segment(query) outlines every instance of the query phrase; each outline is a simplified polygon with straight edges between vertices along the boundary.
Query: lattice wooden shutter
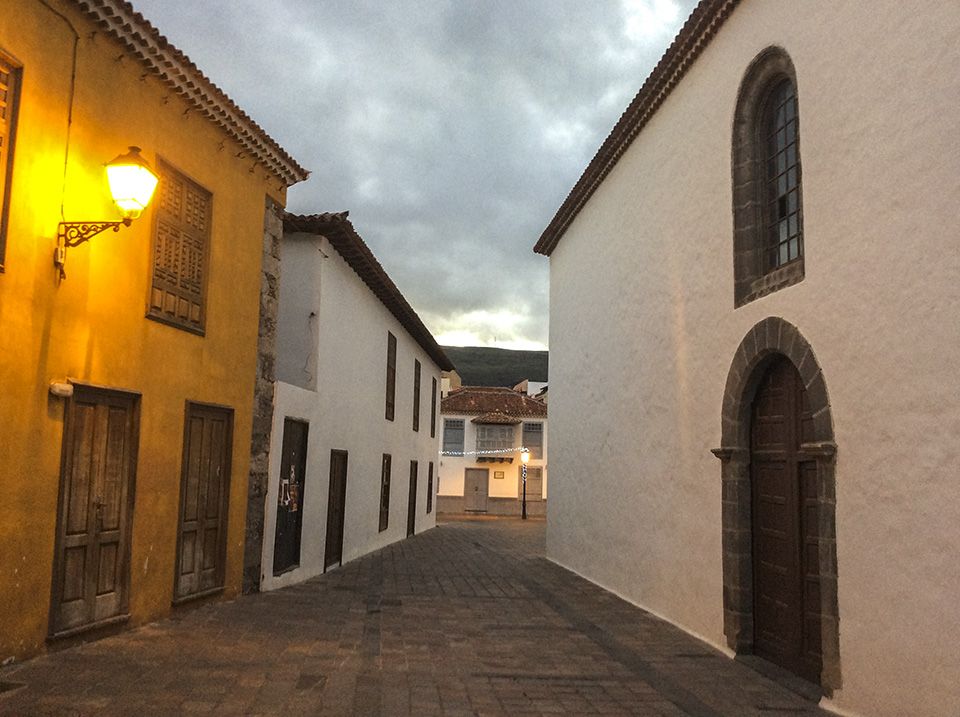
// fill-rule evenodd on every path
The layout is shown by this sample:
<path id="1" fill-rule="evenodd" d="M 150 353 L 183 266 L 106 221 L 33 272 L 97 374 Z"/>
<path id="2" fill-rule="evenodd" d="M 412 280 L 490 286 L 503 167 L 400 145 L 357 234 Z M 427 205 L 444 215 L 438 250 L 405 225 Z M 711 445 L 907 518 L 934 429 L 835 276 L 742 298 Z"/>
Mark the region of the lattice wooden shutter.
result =
<path id="1" fill-rule="evenodd" d="M 159 202 L 156 230 L 153 281 L 150 297 L 149 316 L 202 334 L 205 326 L 205 296 L 210 230 L 211 194 L 167 165 L 160 164 Z"/>

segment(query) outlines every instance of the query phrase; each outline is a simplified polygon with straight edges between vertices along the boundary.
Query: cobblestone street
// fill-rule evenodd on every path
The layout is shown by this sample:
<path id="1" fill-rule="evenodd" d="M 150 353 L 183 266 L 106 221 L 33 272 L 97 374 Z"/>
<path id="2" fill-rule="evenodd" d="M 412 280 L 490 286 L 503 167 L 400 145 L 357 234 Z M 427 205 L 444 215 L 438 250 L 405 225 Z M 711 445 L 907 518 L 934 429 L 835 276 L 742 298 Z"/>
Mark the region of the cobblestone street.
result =
<path id="1" fill-rule="evenodd" d="M 56 652 L 0 670 L 0 714 L 26 715 L 249 714 L 278 715 L 694 715 L 698 717 L 790 714 L 827 715 L 811 703 L 663 622 L 544 559 L 544 522 L 511 520 L 468 520 L 448 522 L 299 586 L 183 611 L 178 616 L 92 643 Z"/>

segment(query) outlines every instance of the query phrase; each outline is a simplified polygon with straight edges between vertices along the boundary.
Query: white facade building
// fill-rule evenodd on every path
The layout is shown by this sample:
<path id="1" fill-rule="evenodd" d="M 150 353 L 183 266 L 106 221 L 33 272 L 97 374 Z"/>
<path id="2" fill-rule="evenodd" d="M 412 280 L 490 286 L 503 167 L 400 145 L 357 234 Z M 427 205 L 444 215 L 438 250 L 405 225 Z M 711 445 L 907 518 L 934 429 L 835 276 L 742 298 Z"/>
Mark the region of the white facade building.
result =
<path id="1" fill-rule="evenodd" d="M 526 511 L 528 516 L 545 516 L 547 501 L 547 406 L 540 401 L 508 388 L 494 387 L 462 387 L 453 391 L 441 401 L 442 425 L 438 499 L 438 511 L 446 513 L 485 513 L 493 515 L 521 515 L 524 497 L 521 450 L 526 447 L 529 456 L 526 473 Z"/>
<path id="2" fill-rule="evenodd" d="M 546 549 L 550 558 L 732 654 L 755 653 L 821 685 L 824 704 L 847 715 L 957 715 L 960 693 L 960 379 L 955 360 L 960 350 L 960 145 L 956 133 L 960 86 L 960 3 L 857 3 L 706 0 L 699 5 L 541 237 L 535 250 L 550 256 L 550 369 L 553 483 Z M 596 376 L 612 377 L 620 389 L 610 393 Z M 584 406 L 604 406 L 584 421 Z"/>
<path id="3" fill-rule="evenodd" d="M 440 371 L 451 367 L 445 355 L 343 214 L 285 217 L 282 247 L 279 318 L 277 328 L 277 377 L 262 555 L 261 588 L 267 590 L 298 582 L 414 533 L 434 527 L 438 456 Z"/>

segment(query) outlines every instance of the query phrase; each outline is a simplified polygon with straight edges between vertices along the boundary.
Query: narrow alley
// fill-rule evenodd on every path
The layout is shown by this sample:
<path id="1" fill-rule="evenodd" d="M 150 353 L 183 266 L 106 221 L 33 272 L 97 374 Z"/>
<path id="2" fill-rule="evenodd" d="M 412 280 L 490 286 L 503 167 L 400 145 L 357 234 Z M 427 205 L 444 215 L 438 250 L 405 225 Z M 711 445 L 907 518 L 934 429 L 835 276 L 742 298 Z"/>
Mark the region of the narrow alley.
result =
<path id="1" fill-rule="evenodd" d="M 488 520 L 450 521 L 297 586 L 178 612 L 171 618 L 95 642 L 69 648 L 0 670 L 0 715 L 148 715 L 153 714 L 290 715 L 694 715 L 698 717 L 825 713 L 795 694 L 662 621 L 544 559 L 545 524 L 541 521 Z"/>

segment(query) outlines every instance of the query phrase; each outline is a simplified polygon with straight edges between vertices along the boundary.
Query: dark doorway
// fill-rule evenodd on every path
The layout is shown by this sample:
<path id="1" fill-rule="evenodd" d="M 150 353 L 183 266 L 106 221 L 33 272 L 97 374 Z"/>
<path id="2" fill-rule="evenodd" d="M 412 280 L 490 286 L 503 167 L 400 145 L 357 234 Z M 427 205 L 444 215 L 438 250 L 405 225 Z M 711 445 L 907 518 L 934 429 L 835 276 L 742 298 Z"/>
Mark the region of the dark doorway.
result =
<path id="1" fill-rule="evenodd" d="M 341 563 L 343 546 L 345 506 L 345 499 L 348 455 L 346 451 L 332 449 L 330 457 L 330 467 L 324 569 Z"/>
<path id="2" fill-rule="evenodd" d="M 415 534 L 415 524 L 417 497 L 418 461 L 410 461 L 410 470 L 408 502 L 407 537 Z"/>
<path id="3" fill-rule="evenodd" d="M 471 512 L 487 512 L 488 486 L 488 470 L 467 468 L 465 469 L 464 488 L 464 510 Z"/>
<path id="4" fill-rule="evenodd" d="M 66 404 L 50 625 L 53 637 L 65 636 L 92 627 L 124 619 L 128 610 L 129 594 L 129 559 L 139 421 L 139 394 L 75 385 L 73 397 Z"/>
<path id="5" fill-rule="evenodd" d="M 752 534 L 754 577 L 754 652 L 818 685 L 821 671 L 821 645 L 817 473 L 815 462 L 805 458 L 801 447 L 812 430 L 809 405 L 799 373 L 787 358 L 779 358 L 774 361 L 762 378 L 752 406 L 751 440 Z"/>
<path id="6" fill-rule="evenodd" d="M 276 515 L 276 523 L 273 559 L 273 575 L 279 575 L 299 565 L 300 557 L 308 430 L 309 423 L 285 417 L 283 435 Z"/>
<path id="7" fill-rule="evenodd" d="M 200 596 L 223 588 L 224 577 L 233 411 L 228 408 L 188 402 L 186 409 L 181 477 L 180 508 L 174 601 Z"/>

